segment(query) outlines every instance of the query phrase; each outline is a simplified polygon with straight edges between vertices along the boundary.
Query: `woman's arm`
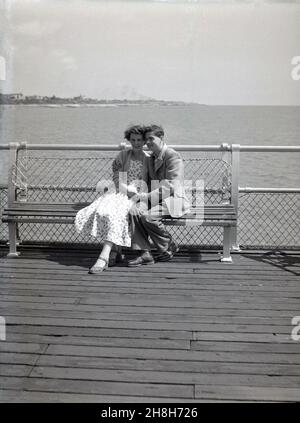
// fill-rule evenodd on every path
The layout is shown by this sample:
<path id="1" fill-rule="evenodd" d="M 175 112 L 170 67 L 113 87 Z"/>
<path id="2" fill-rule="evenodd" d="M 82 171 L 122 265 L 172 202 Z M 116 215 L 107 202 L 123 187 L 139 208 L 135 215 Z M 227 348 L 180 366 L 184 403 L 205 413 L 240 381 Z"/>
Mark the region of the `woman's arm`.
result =
<path id="1" fill-rule="evenodd" d="M 136 188 L 127 184 L 127 180 L 126 175 L 122 172 L 124 172 L 124 167 L 123 163 L 124 159 L 120 153 L 113 161 L 112 165 L 113 177 L 113 181 L 115 185 L 117 193 L 118 192 L 119 192 L 123 193 L 129 197 L 129 198 L 137 194 L 137 192 Z M 122 177 L 120 179 L 120 173 L 123 173 Z"/>
<path id="2" fill-rule="evenodd" d="M 119 172 L 122 171 L 122 164 L 120 156 L 120 154 L 113 160 L 112 167 L 113 177 L 113 181 L 115 185 L 117 192 L 119 191 Z"/>

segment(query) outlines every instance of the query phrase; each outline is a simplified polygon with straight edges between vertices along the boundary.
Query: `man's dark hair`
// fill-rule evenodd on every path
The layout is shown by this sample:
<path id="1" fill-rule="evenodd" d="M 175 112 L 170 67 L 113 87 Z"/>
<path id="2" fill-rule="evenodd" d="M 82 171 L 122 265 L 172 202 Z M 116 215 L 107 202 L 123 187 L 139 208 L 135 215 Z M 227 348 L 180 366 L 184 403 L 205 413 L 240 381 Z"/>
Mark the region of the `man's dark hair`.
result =
<path id="1" fill-rule="evenodd" d="M 162 127 L 162 126 L 157 125 L 153 124 L 154 125 L 145 126 L 144 129 L 144 133 L 150 132 L 154 135 L 161 138 L 164 136 L 164 131 Z"/>

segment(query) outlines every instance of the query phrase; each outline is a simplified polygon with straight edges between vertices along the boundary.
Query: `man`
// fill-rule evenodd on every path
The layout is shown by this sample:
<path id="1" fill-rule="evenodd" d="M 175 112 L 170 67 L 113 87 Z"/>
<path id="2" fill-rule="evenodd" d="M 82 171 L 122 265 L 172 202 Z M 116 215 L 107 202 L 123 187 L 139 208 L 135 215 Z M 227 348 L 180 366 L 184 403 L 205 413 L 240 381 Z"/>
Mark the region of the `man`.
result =
<path id="1" fill-rule="evenodd" d="M 174 253 L 178 251 L 178 246 L 172 239 L 170 234 L 166 230 L 161 220 L 163 216 L 179 217 L 188 212 L 189 206 L 184 190 L 184 167 L 182 158 L 175 150 L 168 147 L 164 141 L 164 131 L 161 126 L 154 125 L 145 128 L 145 138 L 147 147 L 152 153 L 149 159 L 149 176 L 151 180 L 150 192 L 137 195 L 138 200 L 150 206 L 146 212 L 137 213 L 132 215 L 132 224 L 133 228 L 132 241 L 132 248 L 139 251 L 139 255 L 134 259 L 128 262 L 128 267 L 134 267 L 142 265 L 153 264 L 154 260 L 150 250 L 149 236 L 159 252 L 156 261 L 167 261 L 173 258 Z"/>

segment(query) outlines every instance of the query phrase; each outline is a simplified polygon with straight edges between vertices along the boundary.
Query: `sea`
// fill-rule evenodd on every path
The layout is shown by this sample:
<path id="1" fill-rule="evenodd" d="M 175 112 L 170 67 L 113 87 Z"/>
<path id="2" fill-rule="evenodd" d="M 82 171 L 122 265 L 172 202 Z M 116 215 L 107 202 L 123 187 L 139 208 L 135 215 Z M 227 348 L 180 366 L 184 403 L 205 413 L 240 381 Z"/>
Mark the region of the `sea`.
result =
<path id="1" fill-rule="evenodd" d="M 63 106 L 51 107 L 44 105 L 2 105 L 0 109 L 0 143 L 21 142 L 47 144 L 118 144 L 124 140 L 124 130 L 132 124 L 160 124 L 164 127 L 166 143 L 173 145 L 218 145 L 222 143 L 261 146 L 300 146 L 300 107 L 284 106 L 217 106 L 195 105 L 125 105 L 117 106 L 112 104 L 102 107 L 89 106 L 71 107 Z M 299 153 L 251 153 L 245 152 L 241 154 L 240 177 L 239 186 L 246 187 L 300 188 Z M 0 149 L 0 184 L 6 184 L 8 155 L 7 151 Z"/>

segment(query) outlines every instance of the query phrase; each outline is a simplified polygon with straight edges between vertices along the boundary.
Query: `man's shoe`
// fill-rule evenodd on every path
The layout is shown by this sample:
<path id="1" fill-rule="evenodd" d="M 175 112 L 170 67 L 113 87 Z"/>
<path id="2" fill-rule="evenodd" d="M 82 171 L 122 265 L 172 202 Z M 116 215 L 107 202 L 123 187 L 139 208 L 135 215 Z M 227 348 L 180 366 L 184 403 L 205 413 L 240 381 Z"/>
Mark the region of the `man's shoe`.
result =
<path id="1" fill-rule="evenodd" d="M 128 267 L 137 267 L 143 265 L 147 265 L 154 264 L 155 262 L 152 255 L 148 252 L 145 252 L 136 258 L 128 261 Z"/>
<path id="2" fill-rule="evenodd" d="M 179 248 L 177 244 L 171 239 L 170 240 L 167 250 L 166 250 L 162 252 L 156 257 L 156 261 L 160 261 L 162 262 L 166 261 L 170 261 L 173 257 L 175 253 L 179 251 Z"/>
<path id="3" fill-rule="evenodd" d="M 125 256 L 121 253 L 121 249 L 119 250 L 115 250 L 111 251 L 109 258 L 109 261 L 108 266 L 111 267 L 116 266 L 116 264 L 121 263 L 123 263 L 125 259 Z"/>

